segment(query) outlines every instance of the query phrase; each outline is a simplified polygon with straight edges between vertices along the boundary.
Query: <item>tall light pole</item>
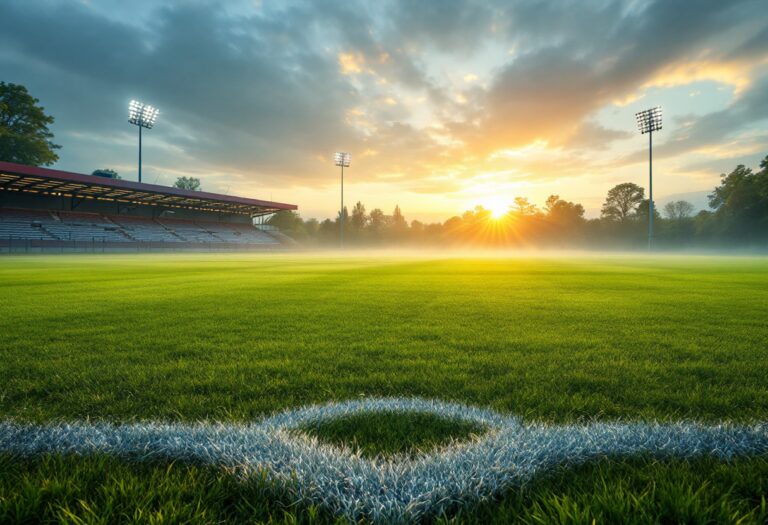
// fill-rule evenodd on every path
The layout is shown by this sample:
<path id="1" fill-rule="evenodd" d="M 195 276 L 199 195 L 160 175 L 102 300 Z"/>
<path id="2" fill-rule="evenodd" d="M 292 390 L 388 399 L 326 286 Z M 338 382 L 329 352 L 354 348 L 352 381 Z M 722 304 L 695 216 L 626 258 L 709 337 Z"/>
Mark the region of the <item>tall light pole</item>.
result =
<path id="1" fill-rule="evenodd" d="M 138 181 L 142 182 L 142 128 L 152 129 L 154 123 L 160 110 L 154 107 L 132 99 L 129 105 L 129 123 L 137 125 L 139 129 Z"/>
<path id="2" fill-rule="evenodd" d="M 340 247 L 343 248 L 344 242 L 344 190 L 344 168 L 350 166 L 351 156 L 349 153 L 343 152 L 335 152 L 335 165 L 341 167 L 341 197 L 340 220 Z"/>
<path id="3" fill-rule="evenodd" d="M 641 134 L 649 134 L 649 219 L 648 242 L 648 248 L 651 249 L 653 242 L 653 223 L 654 211 L 653 192 L 652 169 L 652 136 L 654 131 L 658 131 L 662 129 L 662 108 L 658 106 L 636 113 L 638 127 Z"/>

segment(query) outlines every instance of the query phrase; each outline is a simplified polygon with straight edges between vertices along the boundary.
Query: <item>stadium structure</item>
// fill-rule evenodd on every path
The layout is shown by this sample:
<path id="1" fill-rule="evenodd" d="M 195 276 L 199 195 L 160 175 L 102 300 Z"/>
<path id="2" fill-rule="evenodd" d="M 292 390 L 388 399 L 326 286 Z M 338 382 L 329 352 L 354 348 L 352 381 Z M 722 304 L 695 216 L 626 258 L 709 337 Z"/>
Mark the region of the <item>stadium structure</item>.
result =
<path id="1" fill-rule="evenodd" d="M 229 250 L 275 249 L 292 244 L 292 240 L 264 222 L 267 217 L 281 210 L 297 210 L 297 205 L 115 179 L 4 162 L 0 162 L 0 252 L 58 251 Z"/>

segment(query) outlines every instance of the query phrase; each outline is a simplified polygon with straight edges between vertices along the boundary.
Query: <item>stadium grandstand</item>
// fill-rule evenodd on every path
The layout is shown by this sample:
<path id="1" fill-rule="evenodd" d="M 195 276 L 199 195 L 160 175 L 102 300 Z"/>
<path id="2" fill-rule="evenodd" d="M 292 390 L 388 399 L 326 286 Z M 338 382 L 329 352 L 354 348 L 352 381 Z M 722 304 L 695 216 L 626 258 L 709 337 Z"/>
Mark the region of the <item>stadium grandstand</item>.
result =
<path id="1" fill-rule="evenodd" d="M 296 205 L 177 188 L 61 171 L 4 162 L 0 162 L 0 251 L 10 252 L 51 251 L 230 250 L 273 249 L 292 244 L 292 240 L 265 223 L 265 219 L 279 210 L 297 210 Z"/>

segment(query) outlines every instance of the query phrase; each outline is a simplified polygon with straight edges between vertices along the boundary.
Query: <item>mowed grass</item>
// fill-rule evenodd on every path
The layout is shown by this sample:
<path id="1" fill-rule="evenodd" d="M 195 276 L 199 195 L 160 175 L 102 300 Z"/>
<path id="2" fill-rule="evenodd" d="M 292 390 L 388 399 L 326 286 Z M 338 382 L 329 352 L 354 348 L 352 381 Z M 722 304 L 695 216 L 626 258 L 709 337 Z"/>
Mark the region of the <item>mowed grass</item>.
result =
<path id="1" fill-rule="evenodd" d="M 284 255 L 169 255 L 8 257 L 0 258 L 0 415 L 28 420 L 76 419 L 250 420 L 271 412 L 310 403 L 372 395 L 416 395 L 470 403 L 536 419 L 561 422 L 588 418 L 731 419 L 741 421 L 768 419 L 768 259 L 687 257 L 483 258 L 473 259 Z"/>
<path id="2" fill-rule="evenodd" d="M 415 412 L 385 412 L 354 414 L 321 421 L 300 427 L 299 432 L 317 438 L 319 442 L 342 446 L 346 446 L 355 453 L 368 458 L 399 456 L 413 456 L 455 443 L 465 442 L 481 435 L 487 431 L 487 427 L 468 421 L 454 420 L 430 414 Z"/>
<path id="3" fill-rule="evenodd" d="M 419 256 L 376 253 L 343 256 L 302 254 L 98 255 L 0 258 L 0 417 L 25 421 L 96 420 L 244 421 L 303 404 L 365 396 L 414 395 L 468 403 L 553 423 L 597 419 L 647 419 L 751 422 L 768 418 L 768 259 L 631 255 L 488 257 Z M 89 521 L 120 521 L 173 520 L 174 509 L 192 521 L 329 521 L 317 508 L 284 507 L 276 493 L 258 485 L 236 484 L 227 474 L 185 465 L 129 465 L 101 458 L 52 458 L 31 461 L 4 457 L 0 474 L 0 521 L 17 521 L 19 511 L 31 521 L 75 521 L 70 515 Z M 764 521 L 767 463 L 764 458 L 735 462 L 657 462 L 642 458 L 627 462 L 608 462 L 542 477 L 531 491 L 510 492 L 500 500 L 453 516 L 460 521 L 586 522 L 632 511 L 638 522 L 671 521 Z M 80 492 L 87 479 L 100 481 L 103 491 Z M 109 492 L 114 485 L 128 487 L 124 495 Z"/>

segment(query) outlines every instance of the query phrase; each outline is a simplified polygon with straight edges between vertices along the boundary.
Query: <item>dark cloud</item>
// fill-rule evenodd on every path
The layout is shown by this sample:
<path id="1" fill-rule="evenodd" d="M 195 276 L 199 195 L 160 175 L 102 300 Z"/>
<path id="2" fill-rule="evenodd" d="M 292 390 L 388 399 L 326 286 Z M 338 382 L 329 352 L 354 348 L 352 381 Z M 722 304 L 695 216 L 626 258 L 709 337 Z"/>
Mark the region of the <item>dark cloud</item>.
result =
<path id="1" fill-rule="evenodd" d="M 0 68 L 4 80 L 26 84 L 56 118 L 55 130 L 66 168 L 87 171 L 102 164 L 134 162 L 135 147 L 125 113 L 129 98 L 140 98 L 161 108 L 160 120 L 146 144 L 153 164 L 158 168 L 232 171 L 277 184 L 316 184 L 319 161 L 338 149 L 370 153 L 355 156 L 358 180 L 377 181 L 380 174 L 400 173 L 415 187 L 435 187 L 444 166 L 453 164 L 459 177 L 486 154 L 541 139 L 568 150 L 600 149 L 628 133 L 605 128 L 595 120 L 595 110 L 633 93 L 672 66 L 694 60 L 741 64 L 766 58 L 768 8 L 763 0 L 665 0 L 624 2 L 603 0 L 437 1 L 388 0 L 380 2 L 322 0 L 266 3 L 259 7 L 249 2 L 220 4 L 206 1 L 142 3 L 133 17 L 127 3 L 88 3 L 48 0 L 4 0 L 0 5 Z M 768 83 L 757 79 L 729 109 L 694 118 L 673 130 L 659 154 L 673 155 L 719 141 L 766 117 Z M 452 58 L 456 77 L 468 72 L 465 63 L 490 49 L 500 52 L 483 81 L 457 87 L 430 75 L 430 60 L 436 56 Z M 340 72 L 339 53 L 351 53 L 361 61 L 360 73 Z M 372 124 L 364 130 L 348 117 L 351 110 L 362 111 Z M 549 160 L 534 167 L 544 180 L 548 166 L 562 167 Z M 405 97 L 424 102 L 406 104 Z"/>
<path id="2" fill-rule="evenodd" d="M 391 3 L 389 11 L 394 32 L 392 37 L 406 45 L 429 46 L 443 52 L 453 52 L 463 55 L 472 51 L 484 43 L 484 36 L 488 35 L 497 17 L 501 16 L 501 11 L 493 8 L 491 2 L 460 0 L 423 1 L 397 0 Z"/>
<path id="3" fill-rule="evenodd" d="M 39 12 L 28 8 L 26 3 L 12 2 L 3 7 L 3 18 L 8 27 L 1 35 L 2 43 L 28 58 L 10 65 L 21 81 L 36 77 L 37 97 L 54 101 L 59 128 L 66 122 L 66 128 L 115 135 L 130 97 L 141 98 L 161 108 L 161 118 L 153 134 L 168 138 L 206 162 L 241 169 L 255 165 L 264 171 L 288 174 L 301 166 L 307 152 L 329 152 L 340 143 L 355 145 L 359 140 L 340 117 L 359 97 L 338 75 L 335 57 L 315 48 L 308 40 L 316 20 L 308 12 L 288 10 L 285 14 L 294 24 L 286 25 L 283 17 L 268 20 L 253 16 L 235 22 L 210 5 L 187 5 L 159 9 L 150 28 L 143 30 L 99 16 L 83 5 L 61 4 Z M 164 118 L 187 132 L 171 138 L 173 127 L 163 127 Z"/>
<path id="4" fill-rule="evenodd" d="M 747 12 L 755 16 L 766 11 L 764 5 L 749 1 L 724 2 L 717 0 L 704 0 L 694 3 L 682 0 L 653 1 L 632 12 L 616 2 L 555 2 L 533 1 L 511 4 L 509 31 L 519 39 L 525 37 L 539 41 L 540 47 L 524 48 L 500 70 L 489 89 L 475 126 L 454 124 L 454 128 L 469 140 L 491 150 L 504 145 L 521 145 L 536 139 L 547 138 L 556 143 L 566 140 L 583 120 L 598 108 L 629 95 L 673 63 L 696 58 L 725 29 L 738 22 L 751 23 Z"/>
<path id="5" fill-rule="evenodd" d="M 730 53 L 728 58 L 732 60 L 765 60 L 768 56 L 768 24 L 764 19 L 768 15 L 764 14 L 763 18 L 764 28 L 749 38 Z"/>

